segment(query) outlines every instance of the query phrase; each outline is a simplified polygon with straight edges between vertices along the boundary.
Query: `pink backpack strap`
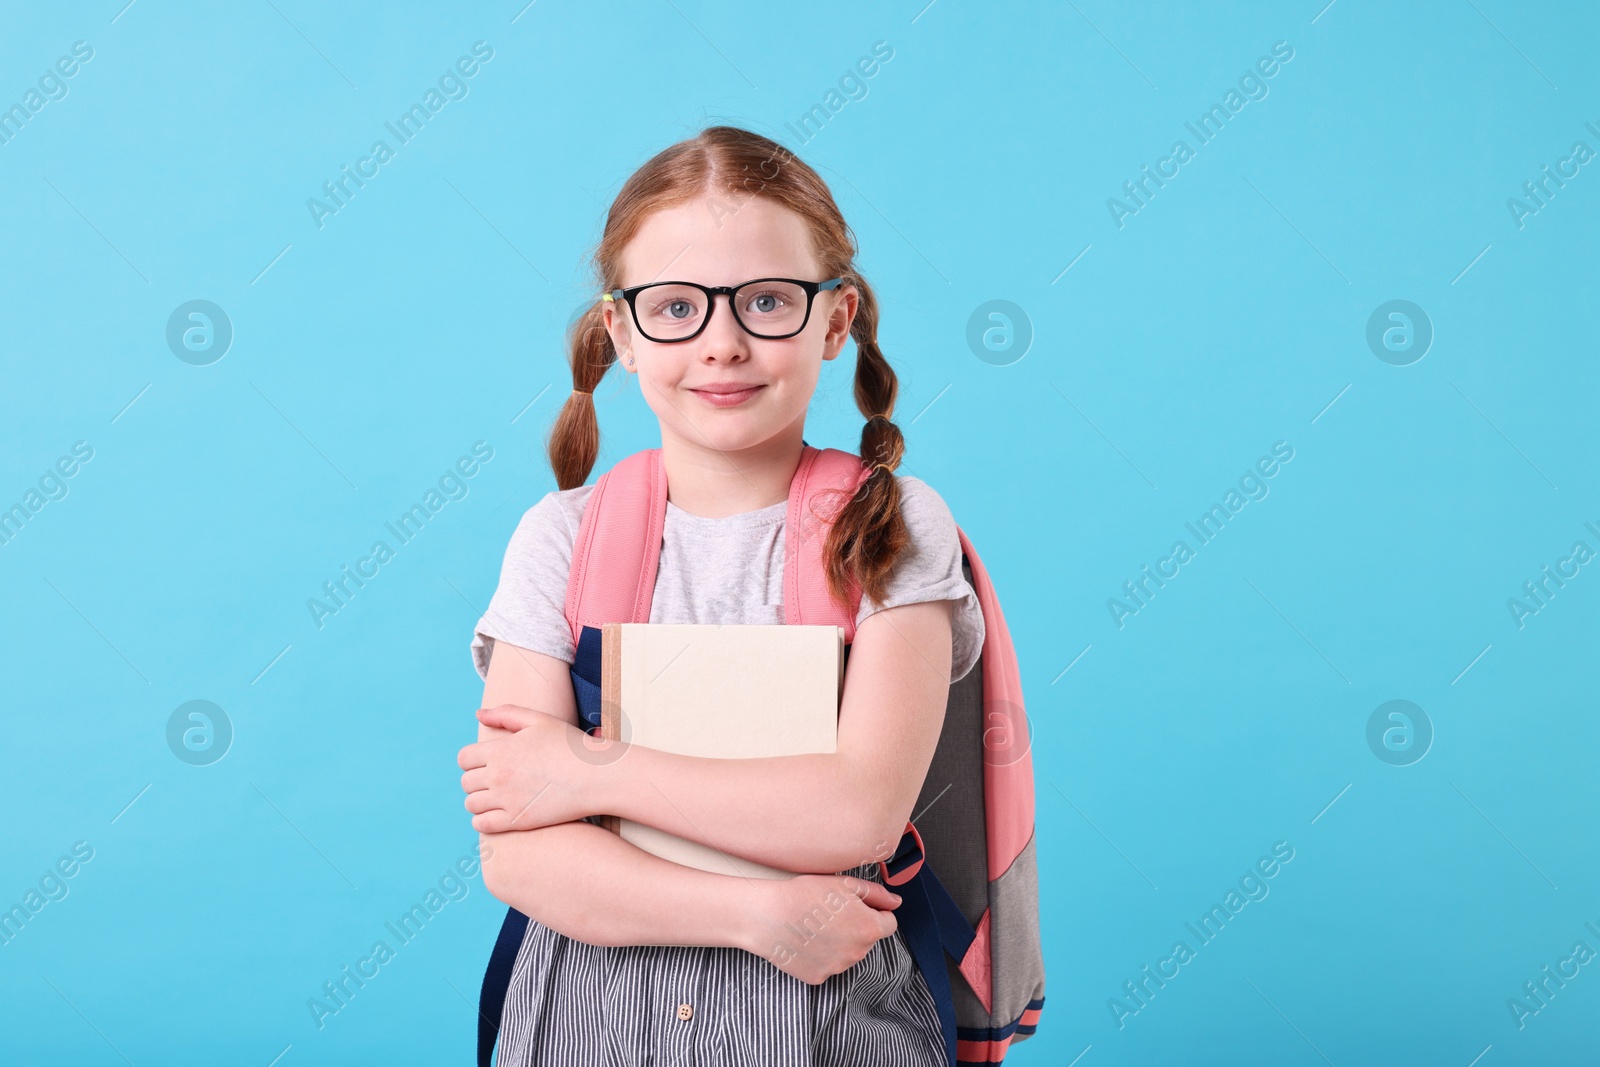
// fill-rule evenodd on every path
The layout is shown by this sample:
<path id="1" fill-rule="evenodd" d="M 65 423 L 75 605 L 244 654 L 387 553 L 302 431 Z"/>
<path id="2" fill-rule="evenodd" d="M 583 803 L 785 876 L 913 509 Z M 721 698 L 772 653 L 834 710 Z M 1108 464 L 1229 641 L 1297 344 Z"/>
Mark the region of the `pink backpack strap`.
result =
<path id="1" fill-rule="evenodd" d="M 659 565 L 667 498 L 667 482 L 660 448 L 643 450 L 620 461 L 598 479 L 585 507 L 574 549 L 564 612 L 576 647 L 584 625 L 597 626 L 610 622 L 648 622 Z M 858 457 L 845 451 L 805 446 L 791 486 L 786 522 L 784 592 L 786 624 L 837 625 L 845 629 L 847 643 L 853 641 L 860 590 L 853 587 L 850 607 L 840 606 L 829 594 L 822 556 L 832 519 L 858 488 L 868 472 Z"/>
<path id="2" fill-rule="evenodd" d="M 834 517 L 852 497 L 869 471 L 856 455 L 836 449 L 817 449 L 806 445 L 791 486 L 785 530 L 784 606 L 786 624 L 837 625 L 845 629 L 845 643 L 853 642 L 861 590 L 852 583 L 849 608 L 840 605 L 829 593 L 823 556 L 827 537 Z"/>
<path id="3" fill-rule="evenodd" d="M 658 568 L 667 497 L 667 482 L 659 449 L 646 449 L 625 458 L 599 477 L 585 506 L 573 552 L 565 609 L 575 647 L 584 625 L 598 626 L 615 622 L 648 622 Z"/>
<path id="4" fill-rule="evenodd" d="M 1024 707 L 1018 660 L 996 594 L 978 554 L 967 537 L 958 527 L 959 540 L 969 565 L 985 623 L 985 637 L 982 651 L 983 683 L 984 792 L 987 823 L 988 877 L 992 881 L 1004 875 L 1034 835 L 1035 806 L 1030 735 Z"/>

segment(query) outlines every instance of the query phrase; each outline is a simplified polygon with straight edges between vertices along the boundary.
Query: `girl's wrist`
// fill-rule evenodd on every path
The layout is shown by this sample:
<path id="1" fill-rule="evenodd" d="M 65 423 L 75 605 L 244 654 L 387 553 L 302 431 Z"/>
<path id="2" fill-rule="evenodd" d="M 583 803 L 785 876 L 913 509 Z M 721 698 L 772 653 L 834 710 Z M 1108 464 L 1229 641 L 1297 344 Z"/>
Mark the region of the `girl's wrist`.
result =
<path id="1" fill-rule="evenodd" d="M 650 772 L 649 763 L 657 754 L 655 750 L 618 740 L 602 741 L 595 736 L 585 740 L 577 785 L 588 806 L 601 813 L 655 824 L 648 813 L 650 804 L 661 796 L 660 790 L 650 783 L 658 777 Z"/>
<path id="2" fill-rule="evenodd" d="M 771 962 L 774 945 L 767 943 L 770 939 L 770 922 L 771 900 L 775 885 L 774 880 L 763 878 L 729 878 L 727 913 L 732 924 L 735 946 Z"/>
<path id="3" fill-rule="evenodd" d="M 600 739 L 597 735 L 585 735 L 582 739 L 572 783 L 575 791 L 585 798 L 585 806 L 592 809 L 591 814 L 625 816 L 621 803 L 621 784 L 623 780 L 618 767 L 630 747 L 626 742 Z"/>

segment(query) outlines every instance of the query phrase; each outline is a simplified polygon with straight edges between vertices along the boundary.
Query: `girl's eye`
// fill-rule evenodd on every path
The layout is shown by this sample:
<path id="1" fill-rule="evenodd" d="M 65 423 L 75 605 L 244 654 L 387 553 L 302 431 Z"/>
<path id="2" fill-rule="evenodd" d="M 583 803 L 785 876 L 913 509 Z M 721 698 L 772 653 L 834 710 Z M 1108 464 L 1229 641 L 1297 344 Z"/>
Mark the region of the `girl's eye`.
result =
<path id="1" fill-rule="evenodd" d="M 696 303 L 689 299 L 681 297 L 676 297 L 662 300 L 651 305 L 647 311 L 651 318 L 664 319 L 680 322 L 695 317 L 698 313 Z"/>
<path id="2" fill-rule="evenodd" d="M 773 292 L 762 292 L 751 297 L 747 306 L 750 311 L 760 314 L 770 314 L 782 309 L 785 303 L 782 296 Z"/>

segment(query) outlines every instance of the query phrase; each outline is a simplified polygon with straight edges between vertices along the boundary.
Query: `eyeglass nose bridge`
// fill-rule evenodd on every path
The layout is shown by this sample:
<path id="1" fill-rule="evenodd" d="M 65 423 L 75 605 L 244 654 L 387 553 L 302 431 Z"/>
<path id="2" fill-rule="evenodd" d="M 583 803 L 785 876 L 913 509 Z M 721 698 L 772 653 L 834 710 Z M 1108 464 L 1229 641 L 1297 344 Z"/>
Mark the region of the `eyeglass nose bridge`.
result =
<path id="1" fill-rule="evenodd" d="M 704 332 L 714 314 L 717 296 L 721 295 L 727 297 L 727 304 L 734 320 L 743 332 L 752 337 L 760 337 L 751 331 L 740 318 L 734 305 L 733 297 L 739 287 L 733 286 L 701 286 L 702 290 L 707 294 L 707 306 L 705 315 L 695 333 L 690 337 L 698 336 Z"/>

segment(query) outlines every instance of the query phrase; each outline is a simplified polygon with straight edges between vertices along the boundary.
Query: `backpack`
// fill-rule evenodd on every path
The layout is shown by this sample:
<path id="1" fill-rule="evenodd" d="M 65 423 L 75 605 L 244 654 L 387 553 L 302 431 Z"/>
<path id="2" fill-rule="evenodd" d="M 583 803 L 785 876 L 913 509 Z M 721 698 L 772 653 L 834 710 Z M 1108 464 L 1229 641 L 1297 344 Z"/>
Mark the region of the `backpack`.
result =
<path id="1" fill-rule="evenodd" d="M 1038 905 L 1031 748 L 1016 657 L 994 588 L 973 546 L 958 526 L 964 575 L 978 596 L 986 631 L 980 661 L 951 688 L 940 739 L 913 813 L 892 856 L 879 862 L 883 881 L 904 898 L 895 911 L 898 927 L 933 996 L 950 1064 L 964 1067 L 1001 1064 L 1010 1045 L 1035 1033 L 1045 994 Z M 660 449 L 646 449 L 622 460 L 598 479 L 586 504 L 573 553 L 565 610 L 576 648 L 571 674 L 579 713 L 589 733 L 600 730 L 601 624 L 613 622 L 648 622 L 663 538 L 667 483 Z M 854 588 L 849 612 L 829 596 L 822 555 L 832 517 L 871 471 L 855 454 L 803 444 L 802 457 L 791 485 L 785 530 L 784 610 L 786 624 L 838 625 L 845 630 L 846 663 L 861 591 Z M 510 907 L 490 959 L 480 997 L 478 1067 L 490 1067 L 506 991 L 529 919 Z"/>

